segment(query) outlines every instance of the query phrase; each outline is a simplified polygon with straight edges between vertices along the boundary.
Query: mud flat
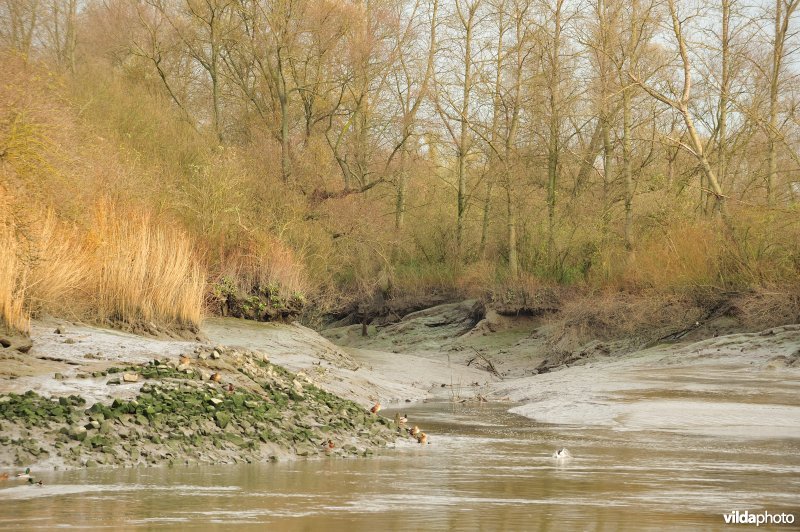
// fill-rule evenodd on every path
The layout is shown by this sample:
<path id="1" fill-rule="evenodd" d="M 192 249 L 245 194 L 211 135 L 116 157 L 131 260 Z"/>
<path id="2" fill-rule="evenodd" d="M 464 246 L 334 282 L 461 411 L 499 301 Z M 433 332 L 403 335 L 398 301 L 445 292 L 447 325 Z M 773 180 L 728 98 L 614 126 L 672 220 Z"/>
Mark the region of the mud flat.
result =
<path id="1" fill-rule="evenodd" d="M 467 301 L 411 313 L 393 324 L 369 328 L 365 337 L 359 324 L 317 332 L 298 324 L 258 323 L 228 318 L 206 320 L 203 342 L 143 337 L 112 330 L 55 321 L 36 322 L 32 331 L 33 348 L 21 351 L 12 346 L 0 349 L 0 389 L 0 466 L 61 468 L 173 464 L 258 462 L 302 456 L 351 456 L 368 454 L 406 435 L 392 421 L 368 412 L 375 403 L 402 409 L 404 404 L 441 399 L 457 402 L 514 402 L 513 412 L 542 423 L 620 431 L 659 431 L 711 437 L 800 439 L 800 326 L 777 327 L 757 333 L 724 335 L 705 340 L 632 349 L 629 342 L 577 341 L 546 319 L 534 317 L 504 318 Z"/>
<path id="2" fill-rule="evenodd" d="M 651 430 L 710 436 L 746 438 L 800 438 L 800 326 L 784 326 L 753 334 L 734 334 L 682 345 L 664 345 L 628 354 L 618 359 L 609 357 L 543 374 L 495 384 L 489 398 L 504 398 L 524 403 L 511 411 L 544 423 L 605 427 L 617 430 Z"/>
<path id="3" fill-rule="evenodd" d="M 370 343 L 364 346 L 340 345 L 310 329 L 298 324 L 289 325 L 252 322 L 225 318 L 206 320 L 204 330 L 213 341 L 228 345 L 258 350 L 267 354 L 272 361 L 292 371 L 303 371 L 319 386 L 333 393 L 357 402 L 366 407 L 378 402 L 385 406 L 436 398 L 449 398 L 457 394 L 472 398 L 483 385 L 493 379 L 490 374 L 476 367 L 468 367 L 455 358 L 449 359 L 446 353 L 436 352 L 435 357 L 423 352 L 417 354 L 416 345 L 408 345 L 406 351 L 400 353 L 392 352 L 380 344 L 374 348 Z"/>

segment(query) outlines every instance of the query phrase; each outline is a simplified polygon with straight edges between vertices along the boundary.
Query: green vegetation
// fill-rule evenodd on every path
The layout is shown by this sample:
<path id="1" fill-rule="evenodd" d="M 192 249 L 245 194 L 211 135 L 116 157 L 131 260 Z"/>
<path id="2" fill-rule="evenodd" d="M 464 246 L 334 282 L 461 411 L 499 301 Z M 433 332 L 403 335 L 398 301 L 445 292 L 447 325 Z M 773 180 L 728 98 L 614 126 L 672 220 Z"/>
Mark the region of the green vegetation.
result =
<path id="1" fill-rule="evenodd" d="M 309 384 L 294 384 L 296 376 L 281 368 L 249 357 L 242 368 L 259 388 L 250 390 L 237 386 L 234 391 L 225 386 L 202 381 L 198 372 L 182 372 L 165 363 L 155 361 L 143 367 L 113 368 L 94 376 L 135 372 L 147 379 L 134 399 L 115 398 L 109 403 L 96 402 L 86 410 L 86 400 L 77 396 L 48 399 L 34 392 L 0 395 L 0 422 L 3 428 L 2 444 L 14 447 L 18 465 L 29 463 L 47 455 L 57 455 L 71 465 L 107 465 L 203 462 L 275 459 L 276 453 L 288 452 L 304 456 L 328 453 L 320 444 L 332 440 L 337 441 L 336 454 L 358 453 L 396 438 L 389 420 L 371 415 L 352 401 L 345 400 Z"/>

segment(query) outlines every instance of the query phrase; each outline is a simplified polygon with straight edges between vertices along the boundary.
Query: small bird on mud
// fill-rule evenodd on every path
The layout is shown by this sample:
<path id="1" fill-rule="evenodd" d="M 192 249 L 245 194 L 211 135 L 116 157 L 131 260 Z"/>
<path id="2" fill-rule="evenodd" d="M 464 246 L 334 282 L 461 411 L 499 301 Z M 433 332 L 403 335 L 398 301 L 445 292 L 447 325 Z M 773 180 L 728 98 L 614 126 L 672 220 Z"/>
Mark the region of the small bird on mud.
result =
<path id="1" fill-rule="evenodd" d="M 420 433 L 420 429 L 416 425 L 412 428 L 408 430 L 409 434 L 413 437 L 417 437 Z"/>
<path id="2" fill-rule="evenodd" d="M 229 393 L 233 393 L 234 391 L 234 387 L 232 383 L 229 383 L 227 387 L 227 392 Z"/>
<path id="3" fill-rule="evenodd" d="M 382 408 L 380 403 L 378 401 L 370 410 L 371 413 L 373 414 L 377 414 L 381 409 Z"/>
<path id="4" fill-rule="evenodd" d="M 26 479 L 31 480 L 32 478 L 30 474 L 30 469 L 29 467 L 23 472 L 25 473 L 18 473 L 14 476 L 19 480 L 24 480 Z"/>
<path id="5" fill-rule="evenodd" d="M 428 442 L 428 437 L 426 433 L 422 432 L 417 436 L 417 439 L 418 443 L 423 444 L 427 444 Z"/>
<path id="6" fill-rule="evenodd" d="M 406 424 L 408 420 L 407 416 L 404 414 L 399 418 L 399 422 L 402 426 L 402 424 Z"/>
<path id="7" fill-rule="evenodd" d="M 28 481 L 29 484 L 34 485 L 43 486 L 43 482 L 42 480 L 36 481 L 35 482 L 33 478 L 29 478 Z"/>
<path id="8" fill-rule="evenodd" d="M 210 378 L 210 380 L 216 383 L 219 383 L 221 380 L 221 375 L 217 372 L 215 372 Z"/>
<path id="9" fill-rule="evenodd" d="M 329 451 L 335 448 L 335 443 L 331 440 L 330 439 L 325 442 L 323 442 L 322 447 L 327 451 Z"/>

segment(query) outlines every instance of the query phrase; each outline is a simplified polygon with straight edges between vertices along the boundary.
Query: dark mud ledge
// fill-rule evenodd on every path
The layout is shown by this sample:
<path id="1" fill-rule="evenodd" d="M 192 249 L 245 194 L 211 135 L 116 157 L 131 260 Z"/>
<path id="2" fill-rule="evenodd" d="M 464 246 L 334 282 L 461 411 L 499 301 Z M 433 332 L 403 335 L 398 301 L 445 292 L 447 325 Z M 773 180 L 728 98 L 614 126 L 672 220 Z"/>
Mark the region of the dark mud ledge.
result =
<path id="1" fill-rule="evenodd" d="M 100 326 L 122 331 L 141 336 L 156 338 L 166 338 L 201 342 L 208 340 L 205 336 L 197 325 L 189 324 L 173 323 L 165 324 L 140 320 L 132 323 L 120 320 L 108 319 L 99 323 Z"/>
<path id="2" fill-rule="evenodd" d="M 398 438 L 398 431 L 391 421 L 371 414 L 355 403 L 321 390 L 302 374 L 293 374 L 264 360 L 264 356 L 257 353 L 227 349 L 199 348 L 181 361 L 155 360 L 143 366 L 112 367 L 93 377 L 107 379 L 108 400 L 89 405 L 85 399 L 76 395 L 48 398 L 33 392 L 0 395 L 0 467 L 66 468 L 117 466 L 245 463 L 322 455 L 341 456 L 368 455 Z"/>
<path id="3" fill-rule="evenodd" d="M 10 330 L 0 323 L 0 353 L 7 351 L 15 351 L 21 353 L 28 353 L 32 347 L 32 342 L 28 335 L 22 334 L 16 331 Z"/>

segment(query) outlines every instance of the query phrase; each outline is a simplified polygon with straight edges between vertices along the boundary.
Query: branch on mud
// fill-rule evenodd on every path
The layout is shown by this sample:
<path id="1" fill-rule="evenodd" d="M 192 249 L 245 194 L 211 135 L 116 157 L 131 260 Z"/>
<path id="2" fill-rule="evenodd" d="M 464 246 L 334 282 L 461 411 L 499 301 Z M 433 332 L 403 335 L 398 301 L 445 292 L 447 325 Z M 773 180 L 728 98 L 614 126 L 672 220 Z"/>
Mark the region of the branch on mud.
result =
<path id="1" fill-rule="evenodd" d="M 466 364 L 468 368 L 472 363 L 476 363 L 476 368 L 477 367 L 491 373 L 501 380 L 503 379 L 491 360 L 483 354 L 472 348 L 476 352 L 476 356 L 468 360 Z M 483 361 L 483 365 L 477 364 L 478 359 Z"/>

